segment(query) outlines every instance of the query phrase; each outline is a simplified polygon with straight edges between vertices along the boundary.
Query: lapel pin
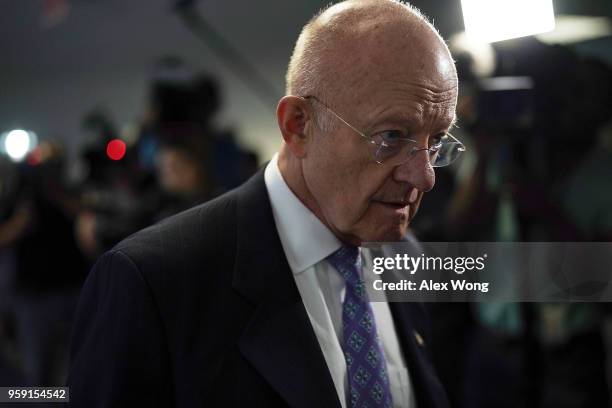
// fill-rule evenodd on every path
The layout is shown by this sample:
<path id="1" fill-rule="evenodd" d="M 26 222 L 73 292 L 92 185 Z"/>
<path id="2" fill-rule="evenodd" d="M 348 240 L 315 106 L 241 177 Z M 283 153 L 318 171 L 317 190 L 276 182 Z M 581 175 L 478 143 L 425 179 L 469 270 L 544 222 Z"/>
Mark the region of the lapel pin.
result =
<path id="1" fill-rule="evenodd" d="M 418 333 L 415 329 L 414 333 L 415 339 L 418 345 L 422 347 L 426 346 L 425 345 L 425 342 L 423 338 L 420 333 Z"/>

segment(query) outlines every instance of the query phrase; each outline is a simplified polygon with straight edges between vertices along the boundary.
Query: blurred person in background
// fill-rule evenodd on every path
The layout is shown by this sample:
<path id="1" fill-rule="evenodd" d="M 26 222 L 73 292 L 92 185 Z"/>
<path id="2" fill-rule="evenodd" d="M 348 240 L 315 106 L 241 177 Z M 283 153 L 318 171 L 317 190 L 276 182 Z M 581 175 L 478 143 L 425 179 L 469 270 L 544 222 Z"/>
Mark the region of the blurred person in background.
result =
<path id="1" fill-rule="evenodd" d="M 121 137 L 104 111 L 95 110 L 84 118 L 84 128 L 92 135 L 91 142 L 84 155 L 88 170 L 82 186 L 84 211 L 79 214 L 77 222 L 77 234 L 81 248 L 92 260 L 134 232 L 169 216 L 214 197 L 236 186 L 254 173 L 258 162 L 255 155 L 237 145 L 231 132 L 219 130 L 214 120 L 221 106 L 219 87 L 215 79 L 206 74 L 190 75 L 182 61 L 175 57 L 164 57 L 157 64 L 157 74 L 151 83 L 146 113 L 135 142 L 127 146 L 125 156 L 119 160 L 110 160 L 105 149 L 111 140 Z"/>
<path id="2" fill-rule="evenodd" d="M 84 163 L 85 173 L 79 187 L 81 195 L 82 211 L 78 214 L 76 222 L 76 232 L 80 248 L 91 260 L 120 240 L 151 222 L 151 214 L 155 211 L 154 204 L 146 195 L 152 188 L 152 181 L 148 174 L 139 168 L 135 151 L 127 145 L 123 155 L 113 158 L 109 157 L 108 146 L 113 141 L 122 141 L 115 125 L 103 110 L 97 108 L 85 115 L 82 123 L 83 129 L 88 136 L 88 141 L 82 154 L 82 159 Z"/>
<path id="3" fill-rule="evenodd" d="M 600 61 L 580 58 L 567 48 L 546 46 L 533 39 L 515 40 L 513 47 L 498 46 L 496 51 L 502 63 L 493 76 L 528 76 L 534 82 L 531 90 L 509 90 L 495 94 L 480 88 L 481 80 L 464 68 L 470 64 L 456 55 L 463 89 L 460 93 L 458 113 L 461 134 L 476 153 L 474 162 L 469 166 L 469 176 L 455 182 L 452 178 L 445 197 L 438 196 L 439 210 L 448 215 L 436 225 L 416 224 L 417 235 L 432 241 L 584 241 L 607 239 L 610 235 L 609 228 L 611 172 L 610 150 L 606 146 L 606 133 L 612 118 L 612 76 L 609 67 Z M 496 304 L 431 304 L 434 333 L 435 361 L 455 407 L 543 407 L 609 407 L 609 382 L 606 371 L 607 351 L 602 336 L 602 329 L 609 310 L 605 304 L 500 303 Z"/>
<path id="4" fill-rule="evenodd" d="M 181 59 L 173 56 L 167 56 L 160 59 L 156 65 L 156 72 L 151 82 L 147 110 L 136 147 L 141 167 L 152 172 L 155 166 L 157 148 L 162 143 L 181 143 L 191 140 L 199 145 L 198 150 L 207 175 L 208 189 L 214 197 L 239 185 L 254 173 L 252 160 L 255 154 L 237 144 L 235 132 L 228 129 L 221 129 L 216 123 L 216 117 L 223 104 L 220 86 L 214 77 L 205 73 L 191 74 Z"/>
<path id="5" fill-rule="evenodd" d="M 0 288 L 0 385 L 21 384 L 23 380 L 18 368 L 15 334 L 15 321 L 13 312 L 15 297 L 15 281 L 17 262 L 15 248 L 21 238 L 26 232 L 30 217 L 29 207 L 25 203 L 17 202 L 16 197 L 19 184 L 18 166 L 7 157 L 0 154 Z"/>
<path id="6" fill-rule="evenodd" d="M 205 166 L 201 159 L 202 155 L 200 145 L 197 140 L 192 140 L 180 142 L 169 140 L 160 145 L 157 160 L 157 177 L 161 190 L 159 208 L 154 218 L 158 221 L 206 201 L 211 197 L 210 186 Z"/>
<path id="7" fill-rule="evenodd" d="M 78 196 L 65 187 L 64 170 L 65 158 L 62 147 L 57 143 L 46 140 L 41 142 L 30 154 L 26 162 L 20 164 L 20 186 L 15 198 L 16 210 L 9 222 L 13 231 L 12 247 L 15 252 L 15 272 L 11 313 L 14 317 L 17 359 L 23 372 L 26 384 L 34 386 L 49 384 L 61 384 L 66 374 L 67 347 L 71 321 L 80 286 L 86 274 L 88 266 L 76 245 L 73 233 L 73 220 L 79 208 Z M 1 228 L 8 227 L 5 222 Z"/>
<path id="8" fill-rule="evenodd" d="M 574 156 L 568 161 L 564 178 L 555 187 L 555 197 L 559 200 L 569 218 L 575 226 L 582 239 L 592 241 L 612 241 L 612 68 L 600 60 L 586 59 L 581 62 L 577 74 L 577 82 L 570 92 L 571 98 L 576 104 L 576 112 L 572 114 L 576 122 L 568 133 L 571 135 L 584 134 L 585 142 L 580 141 L 569 135 L 568 145 L 573 147 Z M 577 152 L 575 144 L 580 144 Z"/>

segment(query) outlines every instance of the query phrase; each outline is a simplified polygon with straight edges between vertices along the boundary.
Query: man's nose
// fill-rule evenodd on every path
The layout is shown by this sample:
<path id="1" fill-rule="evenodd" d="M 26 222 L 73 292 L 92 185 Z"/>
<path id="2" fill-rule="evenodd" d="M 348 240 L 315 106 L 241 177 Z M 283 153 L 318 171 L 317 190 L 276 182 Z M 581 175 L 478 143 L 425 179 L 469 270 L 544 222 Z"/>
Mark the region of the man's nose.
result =
<path id="1" fill-rule="evenodd" d="M 419 191 L 426 192 L 431 190 L 435 183 L 435 171 L 429 160 L 429 152 L 424 149 L 413 152 L 407 161 L 401 164 L 396 167 L 393 174 L 395 181 L 404 183 L 408 183 Z"/>

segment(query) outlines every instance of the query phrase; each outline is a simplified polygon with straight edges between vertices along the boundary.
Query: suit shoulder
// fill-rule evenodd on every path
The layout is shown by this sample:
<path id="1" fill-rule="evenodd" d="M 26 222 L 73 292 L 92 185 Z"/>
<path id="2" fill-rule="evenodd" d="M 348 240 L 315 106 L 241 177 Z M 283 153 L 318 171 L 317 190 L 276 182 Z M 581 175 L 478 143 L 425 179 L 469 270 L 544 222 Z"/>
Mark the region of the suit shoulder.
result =
<path id="1" fill-rule="evenodd" d="M 235 239 L 236 219 L 236 194 L 234 190 L 221 196 L 165 219 L 158 223 L 133 234 L 116 245 L 111 251 L 119 251 L 126 255 L 141 269 L 143 265 L 164 263 L 176 265 L 184 261 L 208 254 L 215 254 L 218 246 L 228 247 Z"/>

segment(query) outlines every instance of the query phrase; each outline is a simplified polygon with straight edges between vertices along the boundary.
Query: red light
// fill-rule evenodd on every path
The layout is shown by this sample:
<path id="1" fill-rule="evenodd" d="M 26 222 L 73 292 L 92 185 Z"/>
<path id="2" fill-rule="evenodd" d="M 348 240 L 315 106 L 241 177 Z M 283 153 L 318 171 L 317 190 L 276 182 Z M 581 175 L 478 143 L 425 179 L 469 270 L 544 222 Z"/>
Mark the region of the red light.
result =
<path id="1" fill-rule="evenodd" d="M 28 164 L 32 166 L 37 166 L 41 164 L 42 162 L 42 152 L 40 146 L 38 146 L 28 155 L 27 162 Z"/>
<path id="2" fill-rule="evenodd" d="M 116 161 L 121 160 L 125 156 L 126 150 L 126 146 L 125 142 L 119 139 L 112 139 L 107 145 L 106 153 L 109 158 Z"/>

